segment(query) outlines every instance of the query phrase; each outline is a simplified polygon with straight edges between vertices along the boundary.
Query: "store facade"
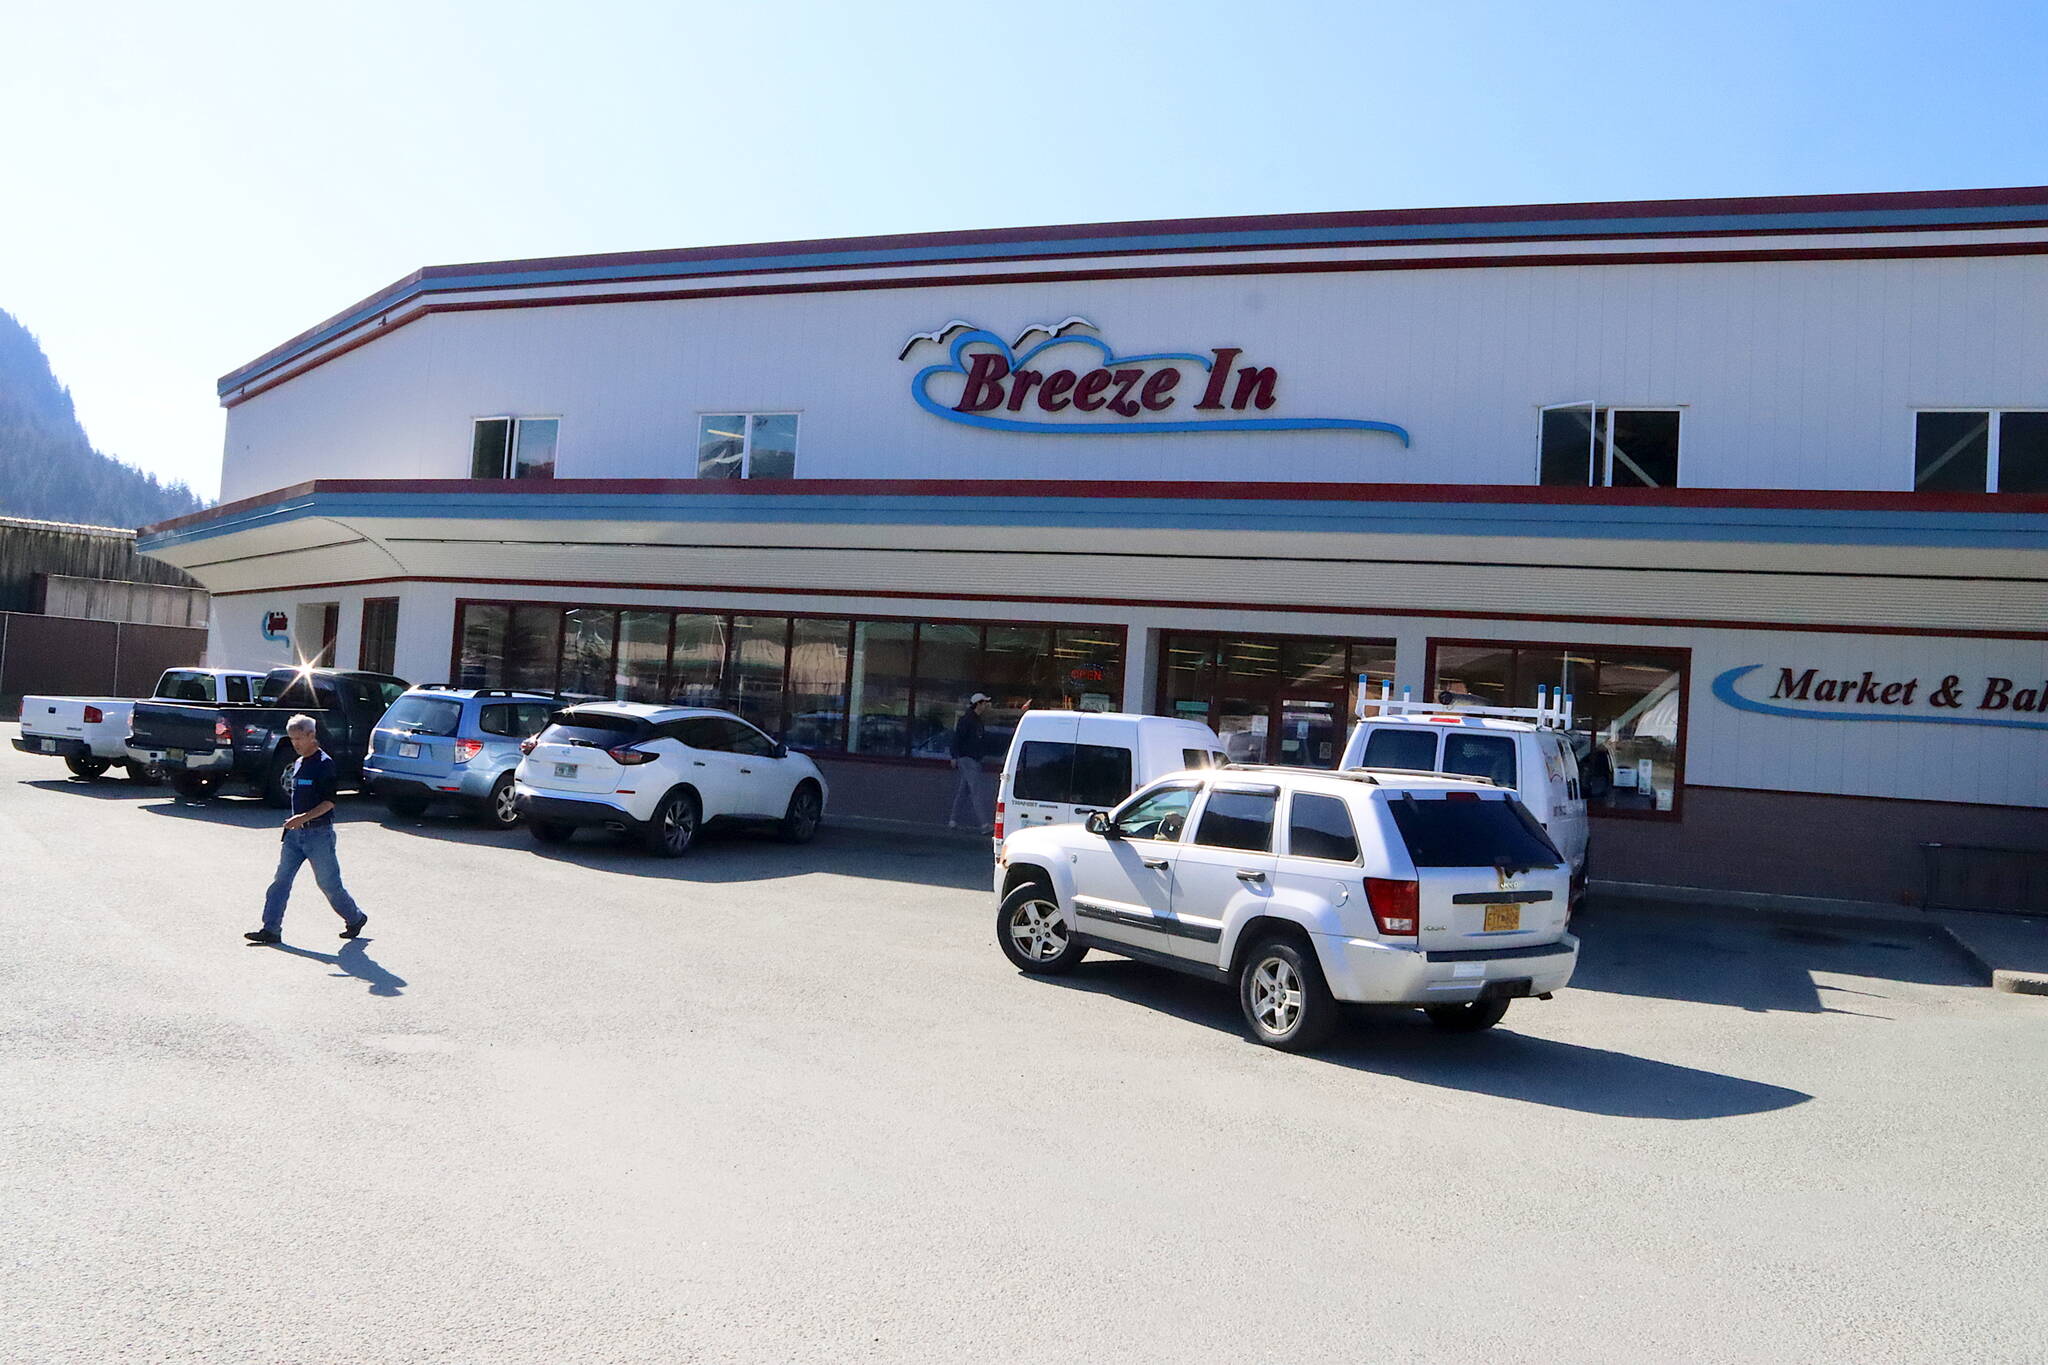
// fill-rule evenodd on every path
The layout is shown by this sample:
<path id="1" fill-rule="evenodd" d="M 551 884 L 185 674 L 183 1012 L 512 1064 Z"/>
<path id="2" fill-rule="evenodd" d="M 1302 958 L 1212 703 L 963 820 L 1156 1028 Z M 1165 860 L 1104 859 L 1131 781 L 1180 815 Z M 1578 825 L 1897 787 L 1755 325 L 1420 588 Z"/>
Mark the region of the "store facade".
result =
<path id="1" fill-rule="evenodd" d="M 327 659 L 422 680 L 728 705 L 826 764 L 842 812 L 943 820 L 951 723 L 968 693 L 992 693 L 998 732 L 1029 706 L 1140 710 L 1205 719 L 1247 761 L 1333 763 L 1363 686 L 1529 704 L 1538 685 L 1572 693 L 1596 811 L 1595 878 L 1881 901 L 1913 893 L 1919 841 L 2048 844 L 2048 335 L 2048 190 L 1341 215 L 1049 229 L 485 264 L 424 270 L 228 376 L 224 505 L 147 531 L 141 545 L 213 590 L 215 663 Z"/>

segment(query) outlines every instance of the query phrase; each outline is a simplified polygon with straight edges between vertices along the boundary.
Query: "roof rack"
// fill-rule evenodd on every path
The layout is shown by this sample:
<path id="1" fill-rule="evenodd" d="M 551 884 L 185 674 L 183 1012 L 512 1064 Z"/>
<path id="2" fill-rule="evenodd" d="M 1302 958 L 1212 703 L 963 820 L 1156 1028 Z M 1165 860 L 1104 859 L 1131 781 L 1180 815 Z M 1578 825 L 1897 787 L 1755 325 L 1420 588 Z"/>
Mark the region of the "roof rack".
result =
<path id="1" fill-rule="evenodd" d="M 1213 771 L 1259 772 L 1298 774 L 1360 782 L 1370 785 L 1381 785 L 1371 773 L 1361 770 L 1333 770 L 1304 767 L 1297 765 L 1228 762 L 1216 767 Z"/>
<path id="2" fill-rule="evenodd" d="M 1368 708 L 1374 708 L 1378 718 L 1426 715 L 1461 721 L 1468 718 L 1508 719 L 1531 724 L 1540 729 L 1568 730 L 1572 727 L 1574 694 L 1544 685 L 1537 686 L 1537 705 L 1532 708 L 1501 707 L 1467 703 L 1447 692 L 1439 702 L 1417 702 L 1411 699 L 1413 689 L 1403 687 L 1400 701 L 1392 699 L 1392 683 L 1382 680 L 1378 697 L 1371 696 L 1368 676 L 1360 675 L 1356 716 L 1362 720 L 1368 718 Z"/>

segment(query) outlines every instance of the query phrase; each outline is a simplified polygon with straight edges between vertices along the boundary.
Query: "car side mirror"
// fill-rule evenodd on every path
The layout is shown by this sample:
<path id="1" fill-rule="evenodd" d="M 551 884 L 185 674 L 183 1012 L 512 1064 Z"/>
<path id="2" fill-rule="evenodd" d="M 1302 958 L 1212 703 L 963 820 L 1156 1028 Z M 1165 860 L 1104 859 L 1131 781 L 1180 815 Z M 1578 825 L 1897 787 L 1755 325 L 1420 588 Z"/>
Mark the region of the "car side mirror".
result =
<path id="1" fill-rule="evenodd" d="M 789 753 L 789 747 L 786 742 L 776 741 L 771 752 L 773 757 L 779 759 L 786 758 Z"/>
<path id="2" fill-rule="evenodd" d="M 1118 837 L 1106 814 L 1100 811 L 1090 812 L 1086 819 L 1085 828 L 1090 834 L 1111 838 Z"/>

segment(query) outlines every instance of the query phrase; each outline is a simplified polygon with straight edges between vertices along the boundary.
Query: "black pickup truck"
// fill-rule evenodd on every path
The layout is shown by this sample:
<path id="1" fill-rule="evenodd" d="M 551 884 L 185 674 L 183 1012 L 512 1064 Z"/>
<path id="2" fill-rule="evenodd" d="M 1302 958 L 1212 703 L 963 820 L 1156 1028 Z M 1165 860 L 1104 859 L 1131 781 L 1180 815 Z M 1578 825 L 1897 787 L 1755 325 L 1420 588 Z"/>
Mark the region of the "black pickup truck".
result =
<path id="1" fill-rule="evenodd" d="M 322 748 L 336 761 L 343 784 L 357 785 L 374 726 L 392 701 L 409 689 L 404 680 L 378 673 L 324 669 L 281 668 L 266 674 L 253 703 L 180 703 L 155 700 L 138 701 L 132 710 L 130 744 L 136 748 L 163 752 L 162 768 L 177 792 L 192 799 L 211 796 L 232 779 L 246 780 L 273 806 L 288 805 L 285 772 L 296 757 L 284 730 L 292 715 L 304 714 L 314 718 Z"/>

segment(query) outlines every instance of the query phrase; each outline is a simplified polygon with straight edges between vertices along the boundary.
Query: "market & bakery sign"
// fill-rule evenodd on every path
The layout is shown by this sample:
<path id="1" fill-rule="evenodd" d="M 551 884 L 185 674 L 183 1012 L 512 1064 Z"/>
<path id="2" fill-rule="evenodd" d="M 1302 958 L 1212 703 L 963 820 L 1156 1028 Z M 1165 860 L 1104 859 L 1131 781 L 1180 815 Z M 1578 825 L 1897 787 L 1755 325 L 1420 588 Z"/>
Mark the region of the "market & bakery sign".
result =
<path id="1" fill-rule="evenodd" d="M 1386 433 L 1409 445 L 1407 430 L 1393 423 L 1353 418 L 1264 415 L 1281 406 L 1279 370 L 1245 362 L 1241 347 L 1214 347 L 1206 353 L 1116 354 L 1085 317 L 1071 316 L 1055 324 L 1030 325 L 1010 341 L 982 327 L 956 318 L 937 330 L 911 335 L 898 354 L 903 361 L 924 342 L 948 347 L 948 360 L 923 366 L 910 381 L 913 399 L 928 412 L 947 421 L 993 430 L 1046 434 L 1143 434 L 1248 431 L 1352 430 Z"/>
<path id="2" fill-rule="evenodd" d="M 1731 707 L 1762 714 L 1817 720 L 1961 724 L 2048 730 L 2048 680 L 2015 679 L 1996 675 L 1971 676 L 1949 673 L 1933 678 L 1890 676 L 1869 669 L 1850 674 L 1824 672 L 1816 667 L 1751 664 L 1728 669 L 1713 680 L 1712 694 Z"/>

